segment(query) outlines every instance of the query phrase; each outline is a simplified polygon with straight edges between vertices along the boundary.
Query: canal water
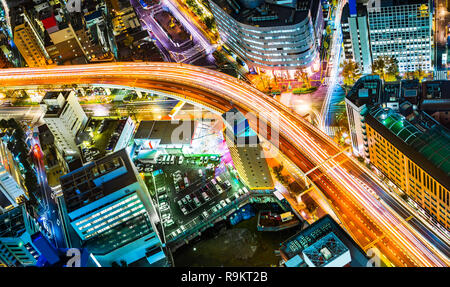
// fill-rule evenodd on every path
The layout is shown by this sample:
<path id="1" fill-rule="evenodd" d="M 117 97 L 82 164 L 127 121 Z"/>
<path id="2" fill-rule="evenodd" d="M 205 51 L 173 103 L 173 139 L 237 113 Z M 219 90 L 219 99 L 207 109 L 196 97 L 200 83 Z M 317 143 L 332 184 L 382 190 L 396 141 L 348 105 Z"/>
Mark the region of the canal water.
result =
<path id="1" fill-rule="evenodd" d="M 265 232 L 257 231 L 257 215 L 249 219 L 232 226 L 227 219 L 227 223 L 220 223 L 214 227 L 204 231 L 197 241 L 184 246 L 175 251 L 173 255 L 175 266 L 184 267 L 188 266 L 195 267 L 238 266 L 250 266 L 267 267 L 275 265 L 278 266 L 281 257 L 273 252 L 277 250 L 282 242 L 299 231 L 301 227 L 296 227 L 286 230 L 275 232 Z"/>

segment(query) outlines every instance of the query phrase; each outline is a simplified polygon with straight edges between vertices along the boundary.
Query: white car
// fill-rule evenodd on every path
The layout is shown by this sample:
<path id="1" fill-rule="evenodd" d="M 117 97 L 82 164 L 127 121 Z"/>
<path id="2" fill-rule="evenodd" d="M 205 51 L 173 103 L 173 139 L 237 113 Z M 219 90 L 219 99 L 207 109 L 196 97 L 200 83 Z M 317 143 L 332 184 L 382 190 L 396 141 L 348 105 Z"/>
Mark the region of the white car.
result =
<path id="1" fill-rule="evenodd" d="M 221 200 L 220 203 L 222 206 L 222 207 L 226 207 L 227 204 L 226 203 L 224 200 Z"/>
<path id="2" fill-rule="evenodd" d="M 232 201 L 228 198 L 225 199 L 225 200 L 227 204 L 230 204 L 231 202 Z"/>

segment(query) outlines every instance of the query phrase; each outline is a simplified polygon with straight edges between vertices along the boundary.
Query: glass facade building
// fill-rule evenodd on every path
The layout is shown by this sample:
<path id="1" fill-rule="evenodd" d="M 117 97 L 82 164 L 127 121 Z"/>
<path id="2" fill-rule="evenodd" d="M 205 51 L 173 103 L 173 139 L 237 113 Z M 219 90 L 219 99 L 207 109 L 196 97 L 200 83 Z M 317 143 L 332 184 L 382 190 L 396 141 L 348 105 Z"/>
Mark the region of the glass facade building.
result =
<path id="1" fill-rule="evenodd" d="M 432 22 L 433 16 L 431 3 L 427 0 L 410 0 L 406 1 L 402 0 L 396 0 L 394 1 L 381 1 L 380 6 L 367 6 L 370 37 L 370 42 L 373 61 L 381 56 L 393 56 L 398 60 L 400 73 L 421 69 L 425 71 L 432 71 Z"/>
<path id="2" fill-rule="evenodd" d="M 262 1 L 255 1 L 251 4 L 257 8 L 247 8 L 248 3 L 238 1 L 210 0 L 210 6 L 216 22 L 222 41 L 246 62 L 247 66 L 269 70 L 293 70 L 308 67 L 317 59 L 321 37 L 323 30 L 323 17 L 320 1 L 295 1 L 288 5 L 277 5 L 266 3 Z"/>

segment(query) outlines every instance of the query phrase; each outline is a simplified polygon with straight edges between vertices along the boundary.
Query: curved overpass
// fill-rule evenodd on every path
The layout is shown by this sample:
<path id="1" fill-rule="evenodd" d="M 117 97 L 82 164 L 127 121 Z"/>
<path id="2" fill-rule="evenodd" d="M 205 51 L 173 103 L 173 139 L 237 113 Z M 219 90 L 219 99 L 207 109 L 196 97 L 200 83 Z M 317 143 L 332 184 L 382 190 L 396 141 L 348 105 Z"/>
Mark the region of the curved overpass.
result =
<path id="1" fill-rule="evenodd" d="M 272 124 L 272 128 L 279 131 L 279 150 L 288 157 L 301 171 L 307 171 L 340 151 L 339 147 L 325 134 L 294 114 L 283 105 L 248 85 L 230 76 L 200 67 L 170 63 L 153 63 L 111 63 L 107 64 L 0 70 L 0 87 L 28 87 L 35 86 L 52 88 L 63 85 L 84 84 L 114 85 L 169 93 L 180 98 L 197 103 L 217 112 L 222 113 L 235 106 L 245 113 L 250 112 L 254 115 L 249 118 L 251 125 L 257 128 L 257 118 Z M 413 229 L 397 214 L 374 197 L 360 183 L 364 182 L 369 186 L 377 185 L 363 174 L 361 168 L 343 153 L 309 175 L 314 184 L 321 190 L 349 232 L 358 244 L 366 250 L 374 246 L 395 266 L 449 266 L 449 259 L 430 244 L 423 236 Z M 273 124 L 276 117 L 279 124 Z"/>

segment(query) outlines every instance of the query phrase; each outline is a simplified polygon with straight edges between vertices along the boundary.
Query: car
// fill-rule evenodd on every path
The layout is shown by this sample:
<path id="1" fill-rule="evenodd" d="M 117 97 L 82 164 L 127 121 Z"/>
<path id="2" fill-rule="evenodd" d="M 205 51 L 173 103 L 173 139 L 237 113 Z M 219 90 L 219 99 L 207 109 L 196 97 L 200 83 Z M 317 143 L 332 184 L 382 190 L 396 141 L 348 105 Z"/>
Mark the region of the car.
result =
<path id="1" fill-rule="evenodd" d="M 175 157 L 173 154 L 170 158 L 170 164 L 174 164 L 175 162 Z"/>
<path id="2" fill-rule="evenodd" d="M 229 180 L 227 180 L 224 182 L 228 188 L 229 186 L 230 188 L 231 184 Z"/>
<path id="3" fill-rule="evenodd" d="M 169 210 L 169 206 L 165 205 L 167 206 L 162 206 L 161 205 L 160 210 L 163 211 Z"/>
<path id="4" fill-rule="evenodd" d="M 206 202 L 207 201 L 210 199 L 206 192 L 202 192 L 202 195 Z"/>
<path id="5" fill-rule="evenodd" d="M 187 228 L 183 225 L 180 226 L 180 227 L 182 231 L 182 232 L 186 231 Z"/>
<path id="6" fill-rule="evenodd" d="M 217 190 L 219 193 L 219 194 L 223 193 L 223 189 L 217 184 L 215 186 Z"/>
<path id="7" fill-rule="evenodd" d="M 205 219 L 209 216 L 208 212 L 206 210 L 202 212 L 202 216 L 203 215 Z"/>
<path id="8" fill-rule="evenodd" d="M 166 228 L 167 227 L 170 226 L 174 224 L 174 221 L 171 219 L 167 220 L 164 224 Z"/>
<path id="9" fill-rule="evenodd" d="M 204 170 L 200 169 L 198 171 L 200 177 L 204 176 L 203 175 L 203 171 Z"/>
<path id="10" fill-rule="evenodd" d="M 184 197 L 181 199 L 183 204 L 187 204 L 187 199 Z"/>
<path id="11" fill-rule="evenodd" d="M 187 209 L 185 207 L 181 207 L 181 210 L 185 216 L 188 212 Z"/>
<path id="12" fill-rule="evenodd" d="M 182 156 L 180 156 L 178 162 L 179 166 L 180 165 L 183 163 L 184 157 Z"/>
<path id="13" fill-rule="evenodd" d="M 220 203 L 216 204 L 217 211 L 218 210 L 222 209 L 222 205 Z"/>
<path id="14" fill-rule="evenodd" d="M 227 204 L 226 204 L 225 200 L 222 200 L 218 203 L 220 203 L 222 207 L 226 207 Z"/>
<path id="15" fill-rule="evenodd" d="M 228 198 L 225 199 L 225 200 L 227 204 L 230 204 L 231 202 L 232 201 Z"/>
<path id="16" fill-rule="evenodd" d="M 201 204 L 198 198 L 194 196 L 193 199 L 194 199 L 194 203 L 195 203 L 197 207 L 201 206 Z"/>
<path id="17" fill-rule="evenodd" d="M 239 196 L 240 195 L 244 195 L 244 192 L 241 187 L 238 191 Z"/>
<path id="18" fill-rule="evenodd" d="M 177 235 L 181 234 L 182 232 L 181 228 L 178 228 L 176 231 Z"/>
<path id="19" fill-rule="evenodd" d="M 215 186 L 217 182 L 215 179 L 212 179 L 211 181 Z"/>
<path id="20" fill-rule="evenodd" d="M 212 212 L 214 213 L 218 211 L 217 207 L 215 206 L 212 207 Z"/>
<path id="21" fill-rule="evenodd" d="M 242 188 L 245 193 L 249 193 L 248 189 L 244 186 L 243 188 Z"/>
<path id="22" fill-rule="evenodd" d="M 185 197 L 188 202 L 192 202 L 192 199 L 190 195 L 189 194 L 185 196 Z"/>

